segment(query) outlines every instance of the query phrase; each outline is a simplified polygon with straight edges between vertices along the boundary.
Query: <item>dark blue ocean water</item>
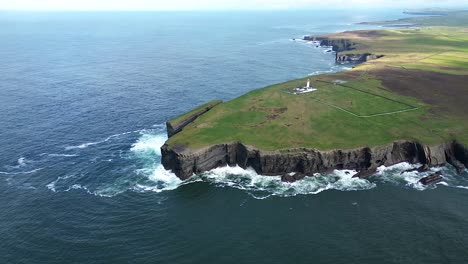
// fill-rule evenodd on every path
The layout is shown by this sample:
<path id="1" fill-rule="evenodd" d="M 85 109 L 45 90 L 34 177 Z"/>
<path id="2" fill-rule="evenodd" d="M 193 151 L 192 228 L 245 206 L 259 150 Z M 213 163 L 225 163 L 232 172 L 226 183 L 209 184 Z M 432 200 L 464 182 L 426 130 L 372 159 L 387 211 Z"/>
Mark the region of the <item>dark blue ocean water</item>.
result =
<path id="1" fill-rule="evenodd" d="M 225 12 L 53 12 L 0 12 L 0 249 L 1 263 L 423 263 L 466 263 L 468 259 L 468 175 L 456 176 L 450 167 L 439 168 L 446 178 L 442 184 L 426 188 L 416 182 L 422 175 L 401 172 L 411 167 L 408 163 L 380 169 L 379 175 L 369 180 L 351 179 L 345 171 L 337 171 L 292 184 L 281 183 L 277 177 L 264 177 L 240 168 L 220 168 L 183 183 L 160 166 L 160 147 L 166 139 L 164 121 L 212 99 L 228 100 L 256 88 L 312 74 L 346 69 L 347 65 L 335 65 L 333 54 L 303 42 L 290 40 L 304 35 L 367 28 L 353 23 L 402 17 L 399 10 L 355 10 L 355 11 Z"/>

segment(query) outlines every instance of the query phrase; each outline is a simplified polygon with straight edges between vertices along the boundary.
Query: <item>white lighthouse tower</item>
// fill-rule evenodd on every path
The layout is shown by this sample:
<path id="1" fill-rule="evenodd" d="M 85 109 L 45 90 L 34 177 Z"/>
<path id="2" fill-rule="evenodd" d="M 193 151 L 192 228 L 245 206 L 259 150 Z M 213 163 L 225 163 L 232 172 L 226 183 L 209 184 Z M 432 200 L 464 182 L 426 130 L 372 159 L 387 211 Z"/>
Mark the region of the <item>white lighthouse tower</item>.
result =
<path id="1" fill-rule="evenodd" d="M 306 88 L 310 88 L 310 79 L 307 80 Z"/>

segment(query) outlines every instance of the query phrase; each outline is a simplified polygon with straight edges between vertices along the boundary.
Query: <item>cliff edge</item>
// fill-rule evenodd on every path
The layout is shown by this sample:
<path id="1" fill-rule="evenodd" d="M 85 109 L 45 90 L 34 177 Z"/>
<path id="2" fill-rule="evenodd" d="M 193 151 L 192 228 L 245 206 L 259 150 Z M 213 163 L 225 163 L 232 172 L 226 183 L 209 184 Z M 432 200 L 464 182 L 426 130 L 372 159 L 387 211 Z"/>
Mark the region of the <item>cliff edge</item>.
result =
<path id="1" fill-rule="evenodd" d="M 252 167 L 261 175 L 283 175 L 287 182 L 335 169 L 352 169 L 358 171 L 357 177 L 368 177 L 381 165 L 388 166 L 403 162 L 426 165 L 422 169 L 449 163 L 462 173 L 468 166 L 468 112 L 466 103 L 468 75 L 468 59 L 462 43 L 468 42 L 465 28 L 425 28 L 419 29 L 368 30 L 346 32 L 317 37 L 311 36 L 303 38 L 331 47 L 337 54 L 336 61 L 364 62 L 385 55 L 386 58 L 356 65 L 352 70 L 306 77 L 258 89 L 226 102 L 215 101 L 169 121 L 167 125 L 169 138 L 161 149 L 162 155 L 162 165 L 182 179 L 222 166 Z M 441 34 L 452 41 L 432 41 L 440 39 Z M 306 85 L 315 88 L 300 93 Z M 292 176 L 285 174 L 298 173 Z"/>
<path id="2" fill-rule="evenodd" d="M 359 171 L 358 177 L 367 177 L 381 165 L 389 166 L 403 162 L 426 165 L 430 167 L 443 165 L 447 163 L 452 164 L 461 173 L 468 165 L 468 148 L 462 144 L 455 141 L 448 143 L 432 146 L 428 146 L 417 142 L 407 141 L 397 141 L 387 145 L 376 147 L 367 147 L 345 150 L 320 151 L 313 149 L 303 148 L 274 151 L 265 151 L 237 142 L 213 145 L 194 152 L 182 147 L 178 149 L 171 148 L 166 144 L 161 148 L 163 166 L 177 175 L 180 179 L 187 179 L 193 175 L 207 171 L 218 167 L 238 165 L 243 168 L 252 167 L 258 173 L 264 175 L 282 175 L 293 172 L 309 175 L 331 171 L 335 169 L 350 169 Z"/>
<path id="3" fill-rule="evenodd" d="M 339 63 L 347 62 L 360 63 L 366 62 L 368 61 L 377 59 L 383 57 L 383 55 L 378 55 L 366 52 L 367 53 L 349 53 L 348 52 L 356 49 L 360 45 L 351 39 L 341 38 L 334 38 L 323 36 L 304 36 L 302 40 L 309 41 L 313 41 L 319 43 L 320 46 L 330 46 L 335 53 L 336 57 L 335 56 L 335 61 Z M 346 51 L 347 53 L 342 53 Z"/>
<path id="4" fill-rule="evenodd" d="M 168 137 L 170 137 L 180 132 L 185 127 L 194 121 L 199 117 L 209 111 L 216 106 L 222 103 L 222 101 L 220 100 L 214 100 L 198 107 L 187 113 L 176 118 L 170 120 L 166 122 L 166 125 Z"/>

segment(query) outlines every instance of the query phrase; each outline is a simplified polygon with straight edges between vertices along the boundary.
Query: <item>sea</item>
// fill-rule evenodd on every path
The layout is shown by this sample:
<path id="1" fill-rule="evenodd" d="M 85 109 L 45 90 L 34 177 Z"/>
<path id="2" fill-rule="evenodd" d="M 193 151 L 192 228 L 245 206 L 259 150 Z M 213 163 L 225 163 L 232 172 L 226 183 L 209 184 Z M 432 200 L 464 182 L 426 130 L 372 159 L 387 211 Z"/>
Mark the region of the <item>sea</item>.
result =
<path id="1" fill-rule="evenodd" d="M 389 167 L 380 167 L 376 176 L 366 179 L 352 179 L 352 171 L 337 171 L 327 174 L 319 174 L 294 183 L 284 183 L 277 177 L 257 175 L 253 170 L 236 167 L 219 168 L 182 181 L 161 166 L 161 147 L 167 138 L 164 124 L 168 120 L 212 99 L 230 100 L 257 88 L 309 75 L 349 70 L 352 65 L 335 64 L 333 51 L 300 40 L 305 34 L 319 34 L 380 27 L 356 24 L 365 21 L 396 19 L 406 16 L 396 9 L 339 9 L 299 11 L 95 12 L 0 12 L 0 263 L 343 263 L 468 263 L 468 172 L 459 175 L 449 166 L 434 168 L 428 173 L 404 172 L 417 166 L 404 163 Z M 445 179 L 437 185 L 425 186 L 418 183 L 419 178 L 436 171 L 441 171 Z"/>

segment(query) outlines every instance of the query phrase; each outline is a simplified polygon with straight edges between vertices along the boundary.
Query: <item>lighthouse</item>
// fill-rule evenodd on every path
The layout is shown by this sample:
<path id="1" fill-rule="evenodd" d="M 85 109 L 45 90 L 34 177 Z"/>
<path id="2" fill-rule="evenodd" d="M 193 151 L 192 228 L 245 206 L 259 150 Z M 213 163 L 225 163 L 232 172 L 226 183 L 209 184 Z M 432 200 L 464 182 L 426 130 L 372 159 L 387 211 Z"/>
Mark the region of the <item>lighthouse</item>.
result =
<path id="1" fill-rule="evenodd" d="M 306 88 L 310 88 L 310 79 L 308 79 L 307 82 Z"/>

